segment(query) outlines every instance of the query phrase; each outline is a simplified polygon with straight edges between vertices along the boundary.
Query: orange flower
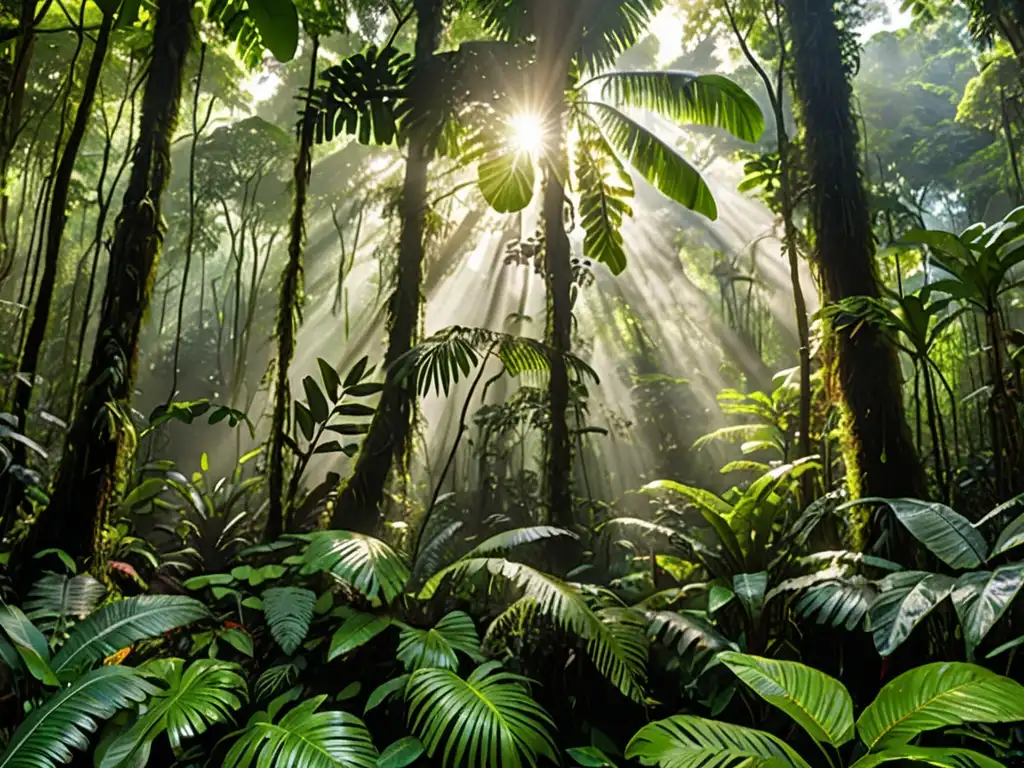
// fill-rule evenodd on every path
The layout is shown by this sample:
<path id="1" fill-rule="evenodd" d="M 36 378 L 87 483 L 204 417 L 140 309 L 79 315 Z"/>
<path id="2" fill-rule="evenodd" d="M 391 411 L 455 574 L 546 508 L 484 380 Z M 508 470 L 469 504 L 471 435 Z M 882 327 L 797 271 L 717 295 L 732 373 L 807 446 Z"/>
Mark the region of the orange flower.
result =
<path id="1" fill-rule="evenodd" d="M 131 652 L 132 648 L 130 646 L 118 651 L 104 659 L 103 666 L 113 666 L 120 665 L 127 657 Z"/>

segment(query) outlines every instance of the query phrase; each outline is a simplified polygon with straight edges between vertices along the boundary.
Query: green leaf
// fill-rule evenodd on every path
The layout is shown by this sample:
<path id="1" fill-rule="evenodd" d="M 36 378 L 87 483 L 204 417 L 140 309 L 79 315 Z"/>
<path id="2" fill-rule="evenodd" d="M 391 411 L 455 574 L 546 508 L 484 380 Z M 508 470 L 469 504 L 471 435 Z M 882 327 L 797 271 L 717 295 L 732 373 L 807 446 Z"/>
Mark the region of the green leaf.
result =
<path id="1" fill-rule="evenodd" d="M 304 640 L 309 630 L 313 617 L 313 609 L 317 599 L 316 594 L 311 590 L 293 587 L 269 588 L 262 593 L 263 609 L 272 635 L 285 654 L 291 655 Z"/>
<path id="2" fill-rule="evenodd" d="M 74 628 L 65 644 L 53 660 L 54 671 L 63 678 L 73 671 L 100 660 L 141 640 L 155 637 L 173 629 L 210 617 L 210 613 L 203 603 L 188 597 L 168 595 L 150 595 L 133 597 L 104 606 Z"/>
<path id="3" fill-rule="evenodd" d="M 57 629 L 65 632 L 69 623 L 83 620 L 94 611 L 106 595 L 107 590 L 105 585 L 87 574 L 72 576 L 50 573 L 42 577 L 31 589 L 24 604 L 27 617 L 44 632 L 51 632 Z"/>
<path id="4" fill-rule="evenodd" d="M 51 667 L 49 646 L 44 636 L 18 607 L 0 604 L 0 626 L 6 634 L 33 677 L 47 685 L 56 686 L 60 683 Z"/>
<path id="5" fill-rule="evenodd" d="M 870 750 L 907 743 L 921 733 L 952 725 L 972 723 L 1000 723 L 1024 720 L 1024 685 L 973 664 L 954 662 L 939 662 L 918 667 L 901 675 L 885 686 L 875 699 L 862 713 L 857 722 L 858 733 Z"/>
<path id="6" fill-rule="evenodd" d="M 96 731 L 99 722 L 110 718 L 120 710 L 134 706 L 156 692 L 156 688 L 139 676 L 134 669 L 120 666 L 108 666 L 91 671 L 66 688 L 46 699 L 42 705 L 32 711 L 12 735 L 0 757 L 0 768 L 50 768 L 72 761 L 72 749 L 83 750 L 89 746 L 89 735 Z"/>
<path id="7" fill-rule="evenodd" d="M 455 651 L 460 651 L 479 663 L 483 658 L 480 654 L 480 640 L 473 620 L 467 613 L 456 611 L 445 615 L 432 629 L 426 630 L 409 627 L 402 628 L 397 657 L 409 672 L 428 667 L 458 670 L 458 658 Z"/>
<path id="8" fill-rule="evenodd" d="M 242 629 L 233 628 L 220 633 L 219 638 L 223 640 L 240 652 L 252 658 L 254 654 L 254 650 L 253 641 L 250 635 Z"/>
<path id="9" fill-rule="evenodd" d="M 318 572 L 328 572 L 363 593 L 368 599 L 374 600 L 382 594 L 386 601 L 391 601 L 401 593 L 409 577 L 408 567 L 401 557 L 390 546 L 376 538 L 344 531 L 324 531 L 312 535 L 304 552 L 301 573 L 307 575 Z"/>
<path id="10" fill-rule="evenodd" d="M 913 630 L 934 608 L 951 594 L 955 584 L 954 579 L 944 575 L 913 571 L 890 574 L 880 583 L 881 592 L 868 611 L 869 628 L 872 632 L 875 646 L 880 655 L 889 656 L 904 642 Z"/>
<path id="11" fill-rule="evenodd" d="M 567 755 L 577 764 L 583 768 L 616 768 L 615 764 L 599 749 L 595 747 L 582 747 L 578 748 L 571 748 L 566 750 Z"/>
<path id="12" fill-rule="evenodd" d="M 211 660 L 196 660 L 185 669 L 182 659 L 161 659 L 149 663 L 143 668 L 146 673 L 164 682 L 167 686 L 154 692 L 145 709 L 132 726 L 119 734 L 107 747 L 97 768 L 114 768 L 132 760 L 141 749 L 148 753 L 149 746 L 161 733 L 166 733 L 172 749 L 179 751 L 185 742 L 203 733 L 213 724 L 229 721 L 232 713 L 240 708 L 246 693 L 246 683 L 237 665 Z"/>
<path id="13" fill-rule="evenodd" d="M 330 661 L 340 656 L 344 655 L 369 642 L 386 630 L 398 622 L 390 617 L 361 612 L 357 612 L 345 619 L 342 625 L 332 636 L 327 658 Z"/>
<path id="14" fill-rule="evenodd" d="M 1024 544 L 1024 513 L 1015 519 L 1004 528 L 1000 533 L 994 545 L 991 553 L 989 559 L 994 558 Z"/>
<path id="15" fill-rule="evenodd" d="M 818 670 L 795 662 L 771 660 L 733 652 L 724 652 L 717 657 L 749 687 L 765 700 L 785 713 L 799 725 L 816 741 L 839 747 L 854 737 L 853 702 L 846 688 L 837 680 Z"/>
<path id="16" fill-rule="evenodd" d="M 402 675 L 391 679 L 382 684 L 372 691 L 369 696 L 364 709 L 364 715 L 368 713 L 400 691 L 405 687 L 409 679 L 409 675 Z"/>
<path id="17" fill-rule="evenodd" d="M 310 376 L 306 376 L 303 380 L 303 386 L 312 419 L 317 424 L 322 424 L 327 421 L 330 413 L 329 406 L 324 394 L 315 380 Z"/>
<path id="18" fill-rule="evenodd" d="M 304 438 L 308 441 L 312 440 L 314 432 L 315 426 L 314 420 L 309 408 L 304 404 L 296 400 L 294 404 L 294 412 L 295 420 Z"/>
<path id="19" fill-rule="evenodd" d="M 369 360 L 368 356 L 364 356 L 351 368 L 347 374 L 343 383 L 343 389 L 347 390 L 359 384 L 365 377 Z"/>
<path id="20" fill-rule="evenodd" d="M 867 754 L 852 764 L 849 768 L 871 768 L 887 762 L 900 762 L 907 761 L 920 762 L 944 768 L 1004 768 L 1004 764 L 980 753 L 968 749 L 952 747 L 923 747 L 904 745 Z"/>
<path id="21" fill-rule="evenodd" d="M 752 574 L 748 573 L 736 574 L 733 578 L 733 590 L 742 603 L 746 611 L 753 621 L 758 622 L 764 605 L 768 582 L 768 572 L 760 572 Z"/>
<path id="22" fill-rule="evenodd" d="M 627 759 L 636 759 L 644 765 L 665 768 L 696 768 L 700 766 L 734 766 L 774 768 L 811 768 L 787 743 L 770 734 L 753 729 L 687 715 L 680 715 L 651 723 L 640 730 L 628 744 L 624 754 Z"/>
<path id="23" fill-rule="evenodd" d="M 337 401 L 341 392 L 341 380 L 339 375 L 335 369 L 322 358 L 316 358 L 325 390 L 332 403 Z"/>
<path id="24" fill-rule="evenodd" d="M 957 581 L 952 594 L 952 600 L 962 627 L 969 658 L 999 620 L 1016 597 L 1024 583 L 1024 563 L 999 568 L 994 572 L 976 572 L 964 575 Z"/>
<path id="25" fill-rule="evenodd" d="M 264 44 L 279 62 L 288 62 L 293 58 L 298 45 L 299 29 L 298 14 L 292 0 L 247 0 L 250 14 Z"/>
<path id="26" fill-rule="evenodd" d="M 671 147 L 641 125 L 612 107 L 598 103 L 588 103 L 589 108 L 594 111 L 608 141 L 642 176 L 666 196 L 687 208 L 701 214 L 714 221 L 718 216 L 717 206 L 710 190 L 698 171 Z"/>
<path id="27" fill-rule="evenodd" d="M 415 762 L 426 749 L 420 740 L 412 736 L 407 736 L 394 742 L 382 752 L 377 762 L 377 768 L 405 768 Z"/>
<path id="28" fill-rule="evenodd" d="M 742 141 L 753 143 L 759 142 L 765 128 L 764 116 L 756 101 L 740 86 L 726 77 L 715 74 L 700 75 L 677 71 L 654 70 L 650 71 L 620 71 L 600 76 L 604 83 L 601 96 L 618 104 L 658 113 L 680 124 L 716 127 L 727 130 Z"/>
<path id="29" fill-rule="evenodd" d="M 581 123 L 576 156 L 577 187 L 580 197 L 579 210 L 580 224 L 585 232 L 584 255 L 606 264 L 615 276 L 626 269 L 626 257 L 621 229 L 626 218 L 632 217 L 633 211 L 628 201 L 634 197 L 635 192 L 632 180 L 611 148 L 598 131 L 587 123 Z"/>
<path id="30" fill-rule="evenodd" d="M 378 755 L 369 733 L 362 721 L 350 714 L 338 711 L 316 711 L 324 702 L 326 696 L 319 696 L 303 702 L 275 722 L 270 712 L 259 713 L 251 719 L 247 728 L 231 748 L 223 762 L 223 768 L 250 768 L 255 765 L 261 768 L 279 765 L 300 766 L 304 768 L 336 768 L 340 765 L 349 768 L 376 768 Z"/>
<path id="31" fill-rule="evenodd" d="M 887 505 L 906 528 L 937 557 L 952 568 L 961 569 L 978 568 L 986 561 L 987 545 L 984 538 L 971 524 L 968 520 L 943 504 L 926 502 L 912 499 L 864 499 L 859 502 L 875 501 Z"/>
<path id="32" fill-rule="evenodd" d="M 408 718 L 411 729 L 423 742 L 432 759 L 443 749 L 443 764 L 450 767 L 467 764 L 483 768 L 520 768 L 525 765 L 535 766 L 539 757 L 546 757 L 557 763 L 557 751 L 552 737 L 553 723 L 549 715 L 527 692 L 525 678 L 500 670 L 500 663 L 490 662 L 479 667 L 465 680 L 445 669 L 420 669 L 411 676 L 406 695 L 409 711 Z"/>
<path id="33" fill-rule="evenodd" d="M 478 182 L 480 190 L 490 206 L 498 213 L 511 213 L 520 211 L 526 208 L 532 200 L 536 177 L 535 169 L 531 158 L 528 153 L 509 151 L 489 160 L 479 163 Z"/>

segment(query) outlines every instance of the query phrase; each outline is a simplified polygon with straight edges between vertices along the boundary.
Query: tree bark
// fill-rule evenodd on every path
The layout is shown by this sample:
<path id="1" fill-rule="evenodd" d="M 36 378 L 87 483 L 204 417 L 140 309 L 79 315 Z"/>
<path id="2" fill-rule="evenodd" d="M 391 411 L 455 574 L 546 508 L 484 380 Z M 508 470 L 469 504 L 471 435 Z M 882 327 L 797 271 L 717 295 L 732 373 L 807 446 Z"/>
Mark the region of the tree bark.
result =
<path id="1" fill-rule="evenodd" d="M 851 296 L 880 297 L 880 291 L 868 205 L 860 174 L 857 130 L 852 109 L 852 89 L 845 70 L 836 13 L 832 3 L 819 0 L 786 0 L 785 4 L 792 37 L 797 89 L 802 108 L 807 162 L 812 189 L 811 203 L 816 258 L 826 301 L 835 302 Z M 906 423 L 902 393 L 902 374 L 895 347 L 882 333 L 864 323 L 855 327 L 836 328 L 831 331 L 835 358 L 832 372 L 845 417 L 844 449 L 849 487 L 853 496 L 923 497 L 927 494 L 924 473 Z"/>
<path id="2" fill-rule="evenodd" d="M 268 464 L 270 500 L 268 518 L 264 534 L 265 540 L 272 541 L 283 533 L 287 525 L 288 505 L 295 500 L 285 498 L 284 463 L 284 442 L 290 423 L 289 417 L 291 402 L 289 371 L 294 355 L 303 299 L 303 255 L 306 238 L 305 217 L 308 192 L 312 171 L 312 152 L 315 124 L 315 111 L 307 105 L 300 128 L 299 145 L 293 169 L 294 197 L 287 262 L 282 275 L 279 298 L 276 332 L 278 350 L 274 407 L 272 419 Z M 311 97 L 315 87 L 320 40 L 318 35 L 313 35 L 307 96 Z"/>
<path id="3" fill-rule="evenodd" d="M 71 427 L 51 499 L 24 543 L 21 562 L 42 548 L 58 547 L 81 563 L 98 553 L 108 511 L 124 488 L 126 465 L 136 437 L 129 410 L 135 382 L 140 330 L 151 299 L 151 292 L 165 232 L 161 214 L 161 199 L 169 181 L 171 141 L 177 120 L 185 75 L 185 65 L 193 34 L 191 18 L 192 0 L 159 0 L 153 40 L 152 60 L 143 98 L 141 120 L 132 169 L 115 230 L 97 334 L 82 401 Z"/>
<path id="4" fill-rule="evenodd" d="M 393 364 L 414 347 L 421 303 L 421 285 L 425 255 L 425 223 L 429 205 L 427 200 L 428 172 L 434 153 L 434 135 L 430 122 L 433 64 L 441 33 L 443 0 L 415 0 L 417 19 L 412 115 L 405 177 L 400 208 L 401 226 L 396 285 L 390 299 L 388 316 L 389 336 L 384 365 L 387 377 L 376 412 L 351 474 L 341 490 L 331 520 L 331 528 L 375 533 L 383 521 L 384 490 L 394 462 L 403 463 L 409 442 L 415 397 L 414 382 L 399 382 L 393 375 Z"/>
<path id="5" fill-rule="evenodd" d="M 106 59 L 114 19 L 112 14 L 105 14 L 96 41 L 75 119 L 56 171 L 52 192 L 47 225 L 43 268 L 37 299 L 34 305 L 19 370 L 24 375 L 19 377 L 16 389 L 14 412 L 24 435 L 35 375 L 46 334 L 60 258 L 60 253 L 67 221 L 67 206 L 73 172 L 85 135 L 95 98 L 102 68 Z"/>

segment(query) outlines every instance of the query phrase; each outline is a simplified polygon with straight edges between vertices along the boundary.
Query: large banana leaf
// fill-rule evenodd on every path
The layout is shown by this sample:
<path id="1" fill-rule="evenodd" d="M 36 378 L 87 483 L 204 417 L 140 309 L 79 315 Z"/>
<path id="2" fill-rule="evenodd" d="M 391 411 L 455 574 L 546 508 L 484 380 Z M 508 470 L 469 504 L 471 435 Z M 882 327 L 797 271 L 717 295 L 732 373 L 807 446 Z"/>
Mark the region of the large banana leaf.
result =
<path id="1" fill-rule="evenodd" d="M 587 645 L 587 651 L 599 672 L 629 697 L 641 702 L 644 695 L 642 683 L 646 673 L 645 668 L 636 666 L 634 657 L 620 645 L 620 641 L 605 622 L 591 609 L 586 600 L 575 587 L 525 565 L 498 558 L 473 558 L 458 561 L 435 574 L 420 591 L 420 599 L 429 599 L 447 577 L 458 582 L 483 573 L 509 580 L 523 591 L 523 597 L 533 598 L 538 612 L 548 617 L 560 628 L 583 639 Z"/>
<path id="2" fill-rule="evenodd" d="M 551 526 L 540 525 L 514 529 L 497 534 L 487 539 L 478 545 L 464 557 L 471 558 L 503 554 L 524 545 L 548 539 L 561 537 L 578 538 L 574 533 L 563 528 Z"/>
<path id="3" fill-rule="evenodd" d="M 969 723 L 998 723 L 1024 720 L 1024 686 L 979 666 L 956 662 L 939 662 L 918 667 L 901 675 L 885 686 L 876 698 L 862 713 L 857 722 L 857 731 L 869 749 L 886 748 L 907 743 L 920 733 L 948 726 Z"/>
<path id="4" fill-rule="evenodd" d="M 960 577 L 951 595 L 963 631 L 969 657 L 974 651 L 981 643 L 987 634 L 1003 615 L 1016 597 L 1024 583 L 1024 563 L 1000 568 L 993 572 L 976 572 Z"/>
<path id="5" fill-rule="evenodd" d="M 990 559 L 995 557 L 1024 544 L 1024 513 L 1009 523 L 1000 533 L 993 547 L 990 555 Z M 1020 498 L 1012 500 L 1016 503 L 1020 503 Z"/>
<path id="6" fill-rule="evenodd" d="M 308 633 L 313 617 L 314 608 L 317 598 L 316 594 L 308 589 L 293 587 L 278 587 L 265 590 L 262 594 L 262 605 L 272 636 L 284 652 L 290 655 L 298 648 Z"/>
<path id="7" fill-rule="evenodd" d="M 409 569 L 401 556 L 385 543 L 372 537 L 345 531 L 326 531 L 311 535 L 304 555 L 303 576 L 318 572 L 327 572 L 363 593 L 369 600 L 375 600 L 381 595 L 389 602 L 401 593 L 409 577 Z"/>
<path id="8" fill-rule="evenodd" d="M 958 569 L 978 568 L 986 561 L 988 549 L 985 539 L 968 520 L 950 508 L 942 504 L 909 499 L 875 499 L 862 499 L 856 503 L 872 501 L 888 506 L 903 526 L 934 554 L 950 567 Z"/>
<path id="9" fill-rule="evenodd" d="M 553 723 L 547 713 L 529 694 L 524 685 L 527 679 L 501 670 L 499 662 L 490 662 L 475 669 L 468 679 L 463 680 L 450 671 L 442 669 L 421 669 L 411 676 L 406 693 L 409 706 L 409 722 L 412 730 L 422 741 L 431 757 L 436 757 L 443 746 L 442 762 L 446 766 L 469 765 L 485 768 L 519 768 L 524 765 L 536 766 L 539 756 L 558 763 L 557 752 L 551 733 Z"/>
<path id="10" fill-rule="evenodd" d="M 875 646 L 881 656 L 890 656 L 907 639 L 912 631 L 933 609 L 950 595 L 955 585 L 955 580 L 948 576 L 917 571 L 892 573 L 880 582 L 880 594 L 869 609 L 868 619 Z"/>
<path id="11" fill-rule="evenodd" d="M 152 638 L 171 630 L 209 617 L 210 613 L 202 602 L 188 597 L 167 595 L 151 595 L 134 597 L 106 605 L 75 626 L 66 643 L 53 660 L 53 669 L 60 676 L 73 676 L 74 671 L 91 664 L 131 645 L 140 640 Z"/>
<path id="12" fill-rule="evenodd" d="M 145 710 L 130 727 L 123 731 L 107 746 L 96 768 L 114 768 L 118 766 L 135 764 L 132 760 L 141 755 L 148 755 L 151 743 L 165 731 L 172 748 L 178 750 L 187 741 L 205 732 L 210 725 L 228 720 L 233 712 L 240 708 L 246 693 L 246 682 L 236 665 L 210 659 L 196 660 L 186 670 L 182 659 L 160 659 L 145 665 L 144 671 L 166 683 L 167 687 L 154 693 Z"/>
<path id="13" fill-rule="evenodd" d="M 353 715 L 338 711 L 316 711 L 328 697 L 320 696 L 302 702 L 275 723 L 276 713 L 260 712 L 253 716 L 246 729 L 229 751 L 223 763 L 223 768 L 273 768 L 277 766 L 301 766 L 305 768 L 375 768 L 378 756 L 370 735 L 362 721 Z"/>
<path id="14" fill-rule="evenodd" d="M 773 660 L 732 652 L 719 653 L 718 658 L 758 695 L 784 712 L 817 741 L 839 747 L 853 738 L 855 730 L 852 699 L 846 688 L 837 680 L 819 670 L 794 662 Z"/>
<path id="15" fill-rule="evenodd" d="M 143 701 L 157 690 L 154 686 L 139 676 L 134 669 L 117 666 L 110 666 L 93 670 L 48 699 L 30 714 L 14 733 L 0 757 L 0 768 L 49 768 L 72 760 L 72 749 L 85 750 L 89 745 L 88 735 L 96 730 L 98 722 L 108 719 L 120 710 L 129 708 Z"/>
<path id="16" fill-rule="evenodd" d="M 740 86 L 724 76 L 713 74 L 700 75 L 686 72 L 647 70 L 643 71 L 619 71 L 600 76 L 598 80 L 604 80 L 602 96 L 616 104 L 655 112 L 681 124 L 709 126 L 725 129 L 743 141 L 754 143 L 761 139 L 765 126 L 764 116 L 757 102 Z"/>
<path id="17" fill-rule="evenodd" d="M 454 670 L 458 668 L 457 650 L 477 661 L 484 660 L 480 653 L 480 640 L 473 620 L 467 613 L 456 611 L 445 615 L 432 629 L 426 630 L 410 627 L 404 627 L 401 633 L 397 656 L 408 671 L 431 667 Z"/>
<path id="18" fill-rule="evenodd" d="M 896 747 L 867 754 L 852 764 L 849 768 L 873 768 L 884 763 L 908 761 L 919 762 L 945 768 L 1004 768 L 1004 764 L 982 754 L 969 749 L 950 747 L 922 747 L 901 745 Z"/>
<path id="19" fill-rule="evenodd" d="M 626 759 L 636 759 L 644 765 L 665 768 L 726 768 L 740 765 L 744 768 L 809 768 L 808 764 L 788 745 L 773 735 L 753 729 L 687 715 L 679 715 L 647 725 L 634 736 L 626 747 L 625 754 Z"/>
<path id="20" fill-rule="evenodd" d="M 687 208 L 705 216 L 713 221 L 718 218 L 718 210 L 712 192 L 697 170 L 674 149 L 644 127 L 618 110 L 606 104 L 591 102 L 586 105 L 594 115 L 609 143 L 619 153 L 649 182 L 666 196 Z"/>

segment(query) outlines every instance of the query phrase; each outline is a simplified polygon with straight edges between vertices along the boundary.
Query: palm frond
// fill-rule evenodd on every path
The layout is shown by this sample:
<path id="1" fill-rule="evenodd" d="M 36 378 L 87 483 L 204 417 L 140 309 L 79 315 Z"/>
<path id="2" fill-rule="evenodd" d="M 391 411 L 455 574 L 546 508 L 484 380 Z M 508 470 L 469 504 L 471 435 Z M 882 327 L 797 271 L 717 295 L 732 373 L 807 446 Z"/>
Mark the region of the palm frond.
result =
<path id="1" fill-rule="evenodd" d="M 202 602 L 188 597 L 169 595 L 153 595 L 132 597 L 103 607 L 75 626 L 67 641 L 52 661 L 54 672 L 63 677 L 72 676 L 78 670 L 129 646 L 140 640 L 152 638 L 171 630 L 209 617 L 210 613 Z"/>
<path id="2" fill-rule="evenodd" d="M 586 644 L 587 653 L 600 673 L 604 676 L 625 695 L 638 701 L 643 699 L 643 670 L 638 668 L 607 624 L 593 611 L 584 596 L 574 586 L 522 564 L 499 558 L 474 558 L 461 560 L 435 574 L 422 589 L 419 596 L 425 599 L 433 595 L 446 577 L 458 582 L 482 573 L 508 580 L 523 591 L 523 596 L 536 600 L 536 610 L 549 618 L 561 629 L 582 639 Z"/>
<path id="3" fill-rule="evenodd" d="M 765 126 L 764 116 L 756 101 L 740 86 L 728 78 L 715 74 L 696 74 L 684 72 L 659 70 L 661 71 L 619 71 L 602 75 L 599 79 L 604 81 L 602 96 L 616 104 L 658 113 L 680 124 L 716 127 L 724 129 L 743 141 L 754 143 L 761 139 Z"/>
<path id="4" fill-rule="evenodd" d="M 81 621 L 94 611 L 106 594 L 106 587 L 100 582 L 86 574 L 72 576 L 50 573 L 42 577 L 32 588 L 27 597 L 24 605 L 25 613 L 42 631 L 47 632 L 66 627 L 69 621 Z"/>
<path id="5" fill-rule="evenodd" d="M 375 538 L 346 531 L 325 531 L 308 536 L 309 543 L 303 554 L 304 563 L 301 570 L 302 575 L 325 572 L 358 590 L 370 600 L 375 600 L 382 595 L 385 601 L 391 601 L 401 593 L 409 577 L 409 570 L 403 558 L 387 544 Z"/>
<path id="6" fill-rule="evenodd" d="M 718 218 L 718 210 L 712 193 L 698 171 L 675 150 L 643 126 L 611 106 L 599 103 L 590 102 L 586 105 L 595 115 L 609 143 L 649 182 L 666 196 L 687 208 L 705 216 L 713 221 Z"/>
<path id="7" fill-rule="evenodd" d="M 634 215 L 629 201 L 636 195 L 632 179 L 599 130 L 588 122 L 580 122 L 576 156 L 577 189 L 580 195 L 579 213 L 584 233 L 584 255 L 606 264 L 615 275 L 621 274 L 626 269 L 626 258 L 622 228 L 624 220 Z"/>
<path id="8" fill-rule="evenodd" d="M 332 637 L 328 653 L 328 661 L 351 652 L 369 642 L 389 628 L 396 625 L 405 626 L 392 617 L 352 610 Z"/>
<path id="9" fill-rule="evenodd" d="M 410 627 L 403 627 L 396 656 L 410 672 L 424 668 L 440 668 L 454 670 L 458 668 L 457 652 L 461 652 L 476 661 L 483 661 L 480 652 L 480 640 L 473 618 L 460 610 L 445 615 L 433 628 L 426 630 Z"/>
<path id="10" fill-rule="evenodd" d="M 47 699 L 40 707 L 32 711 L 12 735 L 0 758 L 0 768 L 52 768 L 58 764 L 71 762 L 73 755 L 71 750 L 86 750 L 89 746 L 88 735 L 96 730 L 98 722 L 110 718 L 119 711 L 134 706 L 156 692 L 156 688 L 137 674 L 133 669 L 117 666 L 108 666 L 91 671 L 63 690 Z"/>
<path id="11" fill-rule="evenodd" d="M 524 545 L 536 542 L 559 537 L 578 538 L 574 533 L 565 529 L 552 526 L 540 525 L 514 529 L 497 534 L 487 539 L 464 556 L 467 558 L 482 557 L 508 553 L 512 550 Z"/>
<path id="12" fill-rule="evenodd" d="M 285 654 L 292 654 L 304 640 L 309 630 L 313 617 L 314 607 L 317 597 L 315 593 L 308 589 L 293 587 L 276 587 L 265 590 L 262 594 L 263 610 L 272 635 Z"/>
<path id="13" fill-rule="evenodd" d="M 276 722 L 270 712 L 257 713 L 225 757 L 224 768 L 248 768 L 253 765 L 262 766 L 286 765 L 307 768 L 336 768 L 340 765 L 352 768 L 376 768 L 378 754 L 370 735 L 362 721 L 353 715 L 338 711 L 317 711 L 327 697 L 319 696 L 301 703 Z"/>
<path id="14" fill-rule="evenodd" d="M 497 661 L 478 666 L 466 681 L 447 669 L 420 669 L 410 677 L 406 695 L 409 706 L 409 721 L 412 731 L 422 740 L 432 758 L 443 748 L 442 762 L 446 766 L 471 765 L 486 768 L 519 768 L 524 765 L 536 766 L 539 756 L 558 762 L 557 752 L 551 733 L 554 721 L 528 693 L 525 678 L 501 670 Z"/>
<path id="15" fill-rule="evenodd" d="M 637 758 L 642 764 L 664 768 L 741 768 L 755 768 L 760 765 L 769 768 L 809 768 L 808 764 L 787 744 L 773 735 L 753 729 L 687 715 L 680 715 L 649 724 L 640 730 L 629 743 L 625 751 L 626 758 Z"/>
<path id="16" fill-rule="evenodd" d="M 146 708 L 129 728 L 119 734 L 105 749 L 97 768 L 112 768 L 136 762 L 143 755 L 148 755 L 151 743 L 162 733 L 166 733 L 172 749 L 179 750 L 183 743 L 203 733 L 213 724 L 228 721 L 232 713 L 240 708 L 246 696 L 246 683 L 237 665 L 209 659 L 196 660 L 186 670 L 182 659 L 158 659 L 143 666 L 144 673 L 162 681 L 168 687 L 157 690 L 148 702 Z"/>

